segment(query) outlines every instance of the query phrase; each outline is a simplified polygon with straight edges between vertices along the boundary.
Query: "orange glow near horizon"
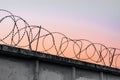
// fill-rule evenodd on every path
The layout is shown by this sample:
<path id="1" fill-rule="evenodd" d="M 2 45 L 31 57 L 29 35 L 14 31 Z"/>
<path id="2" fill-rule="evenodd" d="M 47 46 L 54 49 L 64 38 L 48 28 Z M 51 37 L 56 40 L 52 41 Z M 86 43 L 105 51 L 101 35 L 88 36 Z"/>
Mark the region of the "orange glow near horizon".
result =
<path id="1" fill-rule="evenodd" d="M 22 48 L 40 51 L 43 52 L 61 56 L 90 62 L 100 64 L 104 64 L 105 62 L 108 66 L 110 62 L 114 53 L 114 58 L 113 64 L 112 66 L 116 67 L 115 64 L 120 67 L 119 61 L 120 61 L 119 54 L 120 56 L 120 30 L 120 14 L 119 16 L 120 10 L 120 4 L 119 6 L 120 1 L 112 0 L 111 1 L 105 0 L 75 0 L 77 1 L 71 0 L 62 0 L 58 1 L 54 0 L 36 0 L 38 1 L 31 0 L 27 2 L 23 0 L 12 1 L 4 0 L 5 1 L 1 1 L 1 8 L 6 9 L 10 11 L 14 14 L 20 16 L 27 21 L 29 25 L 32 25 L 32 27 L 28 26 L 30 27 L 24 28 L 26 26 L 25 22 L 17 17 L 13 18 L 13 16 L 5 19 L 1 22 L 0 23 L 0 44 L 4 44 Z M 3 11 L 5 12 L 0 11 L 0 19 L 4 17 L 9 15 L 8 12 Z M 36 28 L 33 29 L 33 25 L 35 25 L 39 26 L 39 28 L 41 24 L 42 29 Z M 52 35 L 51 36 L 51 32 L 61 32 L 59 33 L 52 33 Z M 14 18 L 18 22 L 15 24 Z M 12 4 L 11 6 L 8 4 Z M 40 33 L 38 33 L 39 31 L 40 29 Z"/>

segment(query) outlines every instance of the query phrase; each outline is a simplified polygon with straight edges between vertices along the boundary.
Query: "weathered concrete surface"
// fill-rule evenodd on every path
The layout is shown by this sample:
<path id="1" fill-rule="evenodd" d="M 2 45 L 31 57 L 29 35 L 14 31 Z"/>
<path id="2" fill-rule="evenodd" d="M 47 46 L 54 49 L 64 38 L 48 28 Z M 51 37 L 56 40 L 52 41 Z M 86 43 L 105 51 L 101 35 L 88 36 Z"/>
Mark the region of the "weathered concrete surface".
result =
<path id="1" fill-rule="evenodd" d="M 98 72 L 87 70 L 85 70 L 77 68 L 76 71 L 76 80 L 101 80 L 100 75 L 100 73 Z"/>
<path id="2" fill-rule="evenodd" d="M 32 64 L 35 64 L 31 61 L 25 60 L 12 59 L 8 58 L 1 58 L 0 56 L 0 80 L 33 80 L 34 76 L 34 65 Z"/>
<path id="3" fill-rule="evenodd" d="M 104 80 L 120 80 L 120 76 L 113 75 L 109 74 L 104 74 Z"/>
<path id="4" fill-rule="evenodd" d="M 81 61 L 75 60 L 72 59 L 55 56 L 52 55 L 39 52 L 32 51 L 18 48 L 2 45 L 0 45 L 0 80 L 120 80 L 120 69 L 117 69 L 109 67 L 93 64 Z"/>
<path id="5" fill-rule="evenodd" d="M 39 75 L 39 79 L 42 80 L 72 80 L 72 68 L 70 67 L 63 66 L 54 64 L 46 63 L 40 63 L 40 68 L 39 73 L 40 71 Z"/>

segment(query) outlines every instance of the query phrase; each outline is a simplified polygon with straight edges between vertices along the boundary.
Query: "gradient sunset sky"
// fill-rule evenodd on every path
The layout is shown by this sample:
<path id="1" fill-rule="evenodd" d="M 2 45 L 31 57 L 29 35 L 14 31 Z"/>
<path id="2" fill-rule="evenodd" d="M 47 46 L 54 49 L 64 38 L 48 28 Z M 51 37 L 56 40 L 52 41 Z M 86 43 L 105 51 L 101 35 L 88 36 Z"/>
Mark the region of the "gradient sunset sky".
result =
<path id="1" fill-rule="evenodd" d="M 109 47 L 111 47 L 120 48 L 120 0 L 0 0 L 0 8 L 3 9 L 10 11 L 14 14 L 20 16 L 28 22 L 29 24 L 34 25 L 40 25 L 45 28 L 52 32 L 60 32 L 71 38 L 78 39 L 87 39 L 91 41 L 96 43 L 96 42 L 104 44 Z M 1 31 L 5 30 L 10 28 L 4 27 L 0 27 L 0 31 Z"/>

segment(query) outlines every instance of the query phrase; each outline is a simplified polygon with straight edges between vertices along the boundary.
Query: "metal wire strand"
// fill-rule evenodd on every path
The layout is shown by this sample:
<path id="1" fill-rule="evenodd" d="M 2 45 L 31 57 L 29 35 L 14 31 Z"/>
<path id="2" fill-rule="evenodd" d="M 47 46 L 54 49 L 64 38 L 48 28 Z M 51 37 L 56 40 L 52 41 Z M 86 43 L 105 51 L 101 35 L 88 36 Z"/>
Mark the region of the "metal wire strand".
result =
<path id="1" fill-rule="evenodd" d="M 63 34 L 59 32 L 51 32 L 48 30 L 42 27 L 43 26 L 30 25 L 22 18 L 18 16 L 14 15 L 10 12 L 6 10 L 2 9 L 0 9 L 0 13 L 5 12 L 9 14 L 1 17 L 0 22 L 1 24 L 5 19 L 9 19 L 8 18 L 12 20 L 14 24 L 12 29 L 8 34 L 8 35 L 0 37 L 0 44 L 10 45 L 11 46 L 23 48 L 31 50 L 40 51 L 46 53 L 55 55 L 65 57 L 71 58 L 83 61 L 91 62 L 97 64 L 113 67 L 118 68 L 120 68 L 119 62 L 120 58 L 120 49 L 110 47 L 106 47 L 105 45 L 98 43 L 94 43 L 88 40 L 84 39 L 72 39 Z M 24 23 L 24 25 L 20 29 L 19 26 L 21 24 L 18 24 L 19 21 Z M 4 26 L 0 26 L 1 28 Z M 16 38 L 17 36 L 17 40 Z"/>

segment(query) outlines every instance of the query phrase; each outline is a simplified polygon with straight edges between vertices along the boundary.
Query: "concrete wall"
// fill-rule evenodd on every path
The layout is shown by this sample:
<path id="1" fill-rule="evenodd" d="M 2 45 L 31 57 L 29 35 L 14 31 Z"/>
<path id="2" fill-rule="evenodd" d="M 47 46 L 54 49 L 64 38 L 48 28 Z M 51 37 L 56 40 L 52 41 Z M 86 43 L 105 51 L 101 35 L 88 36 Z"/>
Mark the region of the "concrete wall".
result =
<path id="1" fill-rule="evenodd" d="M 88 70 L 76 69 L 76 80 L 101 80 L 101 77 L 99 72 L 90 71 Z"/>
<path id="2" fill-rule="evenodd" d="M 34 78 L 34 69 L 35 69 L 33 61 L 23 60 L 9 58 L 5 57 L 7 58 L 1 58 L 0 56 L 0 80 L 33 80 Z"/>
<path id="3" fill-rule="evenodd" d="M 72 80 L 72 71 L 71 67 L 68 67 L 54 64 L 46 63 L 40 63 L 39 72 L 39 80 Z"/>
<path id="4" fill-rule="evenodd" d="M 76 67 L 77 61 L 76 62 L 75 60 L 76 64 L 70 63 L 71 59 L 62 58 L 58 58 L 50 55 L 46 56 L 45 55 L 40 53 L 42 56 L 41 58 L 39 54 L 36 55 L 38 56 L 36 57 L 31 54 L 31 52 L 24 50 L 20 49 L 17 50 L 19 51 L 16 56 L 12 51 L 10 53 L 10 48 L 8 51 L 9 46 L 7 49 L 3 49 L 3 45 L 2 48 L 0 51 L 0 80 L 120 80 L 120 71 L 118 68 L 117 71 L 113 68 L 109 68 L 113 70 L 108 71 L 110 70 L 108 69 L 107 71 L 107 67 L 104 67 L 102 69 L 96 70 L 91 67 L 81 65 L 83 66 L 77 65 Z M 21 51 L 25 52 L 24 57 L 22 53 L 22 56 L 18 55 L 19 54 L 21 54 Z M 60 60 L 58 61 L 53 61 L 53 58 L 58 59 Z M 61 60 L 66 60 L 66 63 Z M 30 54 L 31 55 L 26 54 L 26 52 Z M 18 52 L 12 49 L 11 50 L 13 50 L 15 52 Z M 33 54 L 37 54 L 36 53 L 32 52 Z M 88 64 L 90 63 L 85 63 L 85 65 Z M 93 64 L 92 64 L 93 66 L 95 65 Z M 103 69 L 105 68 L 105 70 Z M 14 55 L 11 55 L 12 54 Z M 43 57 L 45 58 L 42 58 Z"/>

